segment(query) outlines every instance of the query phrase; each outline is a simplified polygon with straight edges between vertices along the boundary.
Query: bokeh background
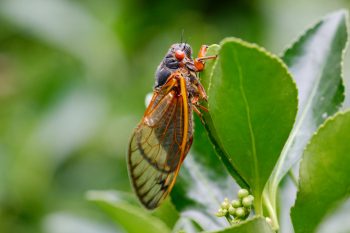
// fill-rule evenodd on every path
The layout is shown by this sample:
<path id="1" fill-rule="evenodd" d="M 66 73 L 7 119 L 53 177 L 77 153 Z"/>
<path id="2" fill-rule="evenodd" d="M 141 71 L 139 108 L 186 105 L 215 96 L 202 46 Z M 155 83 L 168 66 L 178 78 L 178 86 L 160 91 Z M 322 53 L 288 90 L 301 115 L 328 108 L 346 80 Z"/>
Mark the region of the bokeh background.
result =
<path id="1" fill-rule="evenodd" d="M 114 189 L 130 191 L 125 159 L 128 140 L 132 130 L 140 119 L 145 108 L 144 96 L 152 90 L 155 69 L 171 44 L 179 41 L 183 29 L 185 38 L 197 52 L 201 44 L 219 43 L 224 37 L 235 36 L 261 45 L 278 55 L 307 28 L 324 15 L 337 9 L 350 7 L 350 0 L 236 0 L 230 1 L 188 0 L 167 1 L 123 0 L 0 0 L 0 233 L 69 233 L 73 232 L 102 233 L 121 232 L 96 206 L 85 199 L 86 190 Z M 344 67 L 348 96 L 350 96 L 350 60 L 347 54 Z M 345 107 L 350 105 L 350 100 L 347 96 Z"/>

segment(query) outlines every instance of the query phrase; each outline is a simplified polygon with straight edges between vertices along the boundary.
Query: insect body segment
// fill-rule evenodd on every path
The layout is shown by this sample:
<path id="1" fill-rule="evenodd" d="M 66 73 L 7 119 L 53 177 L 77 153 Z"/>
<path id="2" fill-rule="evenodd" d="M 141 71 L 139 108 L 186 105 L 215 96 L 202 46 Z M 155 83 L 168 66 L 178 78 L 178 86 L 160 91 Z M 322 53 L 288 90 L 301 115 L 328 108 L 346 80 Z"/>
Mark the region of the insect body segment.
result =
<path id="1" fill-rule="evenodd" d="M 172 45 L 165 57 L 159 66 L 156 73 L 156 80 L 153 97 L 149 105 L 146 110 L 143 118 L 133 133 L 129 146 L 128 157 L 128 168 L 134 189 L 139 199 L 144 206 L 149 209 L 154 209 L 167 197 L 175 183 L 175 181 L 181 165 L 187 154 L 192 144 L 193 138 L 193 128 L 192 111 L 200 112 L 196 107 L 201 99 L 206 100 L 206 94 L 197 76 L 197 72 L 201 71 L 195 66 L 196 61 L 191 58 L 192 51 L 190 45 L 181 43 Z M 204 68 L 204 60 L 198 60 L 197 63 L 201 63 Z"/>

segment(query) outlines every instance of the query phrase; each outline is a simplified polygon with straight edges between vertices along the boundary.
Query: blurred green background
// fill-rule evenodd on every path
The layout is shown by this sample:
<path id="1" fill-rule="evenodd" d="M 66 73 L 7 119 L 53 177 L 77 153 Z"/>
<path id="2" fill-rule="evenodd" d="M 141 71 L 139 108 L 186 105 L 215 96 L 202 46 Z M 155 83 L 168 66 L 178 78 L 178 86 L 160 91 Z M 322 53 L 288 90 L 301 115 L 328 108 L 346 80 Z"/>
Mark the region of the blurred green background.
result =
<path id="1" fill-rule="evenodd" d="M 0 233 L 40 233 L 68 233 L 72 232 L 105 233 L 121 232 L 94 205 L 85 200 L 85 192 L 92 189 L 114 189 L 130 191 L 125 159 L 129 136 L 145 110 L 144 98 L 147 93 L 152 91 L 155 70 L 170 45 L 180 40 L 182 29 L 185 37 L 196 52 L 202 44 L 219 43 L 224 37 L 235 36 L 261 45 L 278 55 L 309 26 L 324 15 L 340 8 L 349 8 L 350 0 L 249 0 L 221 1 L 198 0 L 194 1 L 99 0 L 0 0 Z M 349 55 L 346 56 L 344 74 L 347 87 L 346 94 L 350 95 L 350 84 Z M 347 96 L 345 107 L 350 105 L 350 100 Z"/>

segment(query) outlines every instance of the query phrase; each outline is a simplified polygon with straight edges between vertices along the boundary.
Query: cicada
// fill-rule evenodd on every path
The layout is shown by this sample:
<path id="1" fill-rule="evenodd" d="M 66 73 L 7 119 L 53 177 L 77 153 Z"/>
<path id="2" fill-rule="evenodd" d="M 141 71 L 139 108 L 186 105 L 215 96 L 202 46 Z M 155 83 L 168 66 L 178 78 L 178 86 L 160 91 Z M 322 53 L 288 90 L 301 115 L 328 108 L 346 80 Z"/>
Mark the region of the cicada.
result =
<path id="1" fill-rule="evenodd" d="M 197 58 L 192 59 L 192 50 L 189 44 L 185 43 L 177 43 L 172 45 L 161 62 L 157 69 L 153 96 L 147 108 L 141 121 L 135 129 L 132 134 L 128 150 L 128 168 L 132 185 L 141 203 L 148 209 L 153 209 L 160 205 L 163 200 L 168 196 L 174 185 L 182 163 L 191 147 L 193 139 L 193 123 L 192 112 L 194 111 L 201 116 L 200 109 L 206 109 L 199 104 L 201 100 L 207 101 L 207 96 L 198 75 L 204 68 L 205 60 L 209 59 L 213 59 L 217 56 L 205 56 L 208 46 L 202 45 Z"/>

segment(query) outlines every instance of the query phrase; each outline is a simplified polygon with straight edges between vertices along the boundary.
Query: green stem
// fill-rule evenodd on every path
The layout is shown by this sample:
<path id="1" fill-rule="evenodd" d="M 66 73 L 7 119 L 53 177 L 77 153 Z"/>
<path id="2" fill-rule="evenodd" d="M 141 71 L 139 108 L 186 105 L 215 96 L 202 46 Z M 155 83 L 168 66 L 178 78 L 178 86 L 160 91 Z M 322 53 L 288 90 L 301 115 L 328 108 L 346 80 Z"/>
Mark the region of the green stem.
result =
<path id="1" fill-rule="evenodd" d="M 277 207 L 276 209 L 277 196 L 278 186 L 275 186 L 273 183 L 271 184 L 272 183 L 268 184 L 268 189 L 265 191 L 264 192 L 263 197 L 264 195 L 264 202 L 268 202 L 269 203 L 265 205 L 268 209 L 270 207 L 273 211 L 275 214 L 276 212 Z M 293 183 L 297 188 L 298 184 L 298 181 L 292 170 L 289 170 L 288 172 L 288 176 L 289 176 Z M 267 196 L 266 191 L 268 191 L 269 192 L 269 196 Z M 278 227 L 278 221 L 276 226 Z M 275 222 L 273 219 L 271 220 L 274 222 Z M 277 222 L 277 217 L 276 220 Z"/>
<path id="2" fill-rule="evenodd" d="M 225 217 L 227 221 L 231 226 L 232 224 L 232 219 L 229 214 L 226 214 Z"/>
<path id="3" fill-rule="evenodd" d="M 254 193 L 254 209 L 256 214 L 262 216 L 263 216 L 262 200 L 260 193 Z"/>
<path id="4" fill-rule="evenodd" d="M 272 210 L 276 210 L 277 208 L 276 209 L 277 196 L 278 186 L 274 186 L 273 184 L 269 183 L 266 189 L 263 194 L 264 198 L 264 202 L 266 200 L 268 200 L 269 205 Z"/>
<path id="5" fill-rule="evenodd" d="M 265 190 L 263 195 L 264 201 L 264 203 L 271 217 L 274 227 L 276 227 L 277 231 L 279 229 L 279 225 L 278 220 L 276 214 L 276 207 L 277 197 L 278 185 L 275 185 L 279 183 L 273 183 L 273 182 L 268 184 L 268 187 L 266 191 Z M 297 188 L 298 184 L 298 181 L 292 170 L 288 170 L 288 175 L 292 181 L 296 186 Z M 269 196 L 268 196 L 266 192 L 269 192 Z"/>
<path id="6" fill-rule="evenodd" d="M 264 192 L 263 195 L 264 204 L 268 212 L 269 216 L 271 219 L 272 223 L 272 227 L 275 231 L 279 230 L 279 225 L 277 215 L 276 208 L 274 208 L 267 194 L 267 192 Z"/>

